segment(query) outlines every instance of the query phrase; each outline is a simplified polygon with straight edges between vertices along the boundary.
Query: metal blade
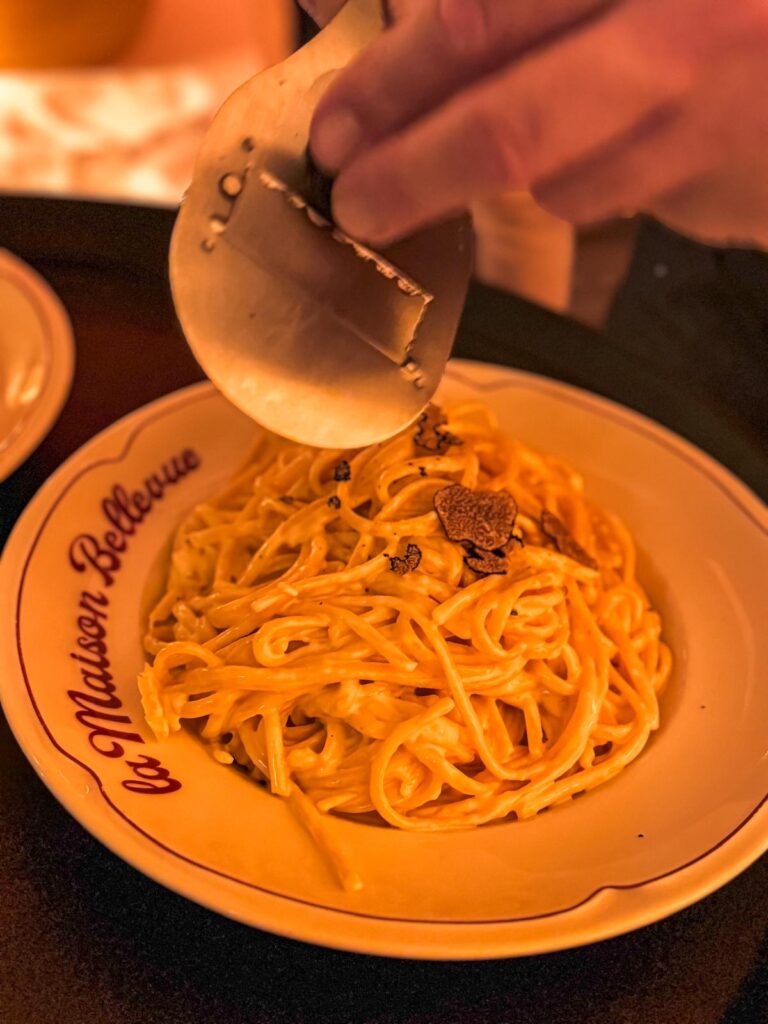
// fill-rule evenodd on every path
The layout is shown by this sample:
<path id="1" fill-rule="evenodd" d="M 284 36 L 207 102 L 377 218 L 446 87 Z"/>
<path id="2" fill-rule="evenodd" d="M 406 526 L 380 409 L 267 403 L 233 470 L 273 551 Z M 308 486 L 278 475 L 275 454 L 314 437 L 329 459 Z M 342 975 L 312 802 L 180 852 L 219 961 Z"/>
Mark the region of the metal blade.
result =
<path id="1" fill-rule="evenodd" d="M 466 217 L 431 228 L 379 254 L 359 245 L 328 224 L 307 203 L 300 189 L 306 170 L 305 154 L 311 114 L 331 75 L 380 30 L 379 5 L 371 0 L 350 0 L 340 14 L 317 38 L 283 64 L 254 78 L 235 93 L 217 115 L 201 150 L 193 182 L 179 215 L 171 247 L 171 280 L 177 311 L 190 346 L 209 377 L 238 406 L 269 429 L 303 442 L 331 447 L 358 447 L 393 436 L 416 417 L 437 387 L 449 355 L 468 284 L 471 260 L 470 226 Z"/>

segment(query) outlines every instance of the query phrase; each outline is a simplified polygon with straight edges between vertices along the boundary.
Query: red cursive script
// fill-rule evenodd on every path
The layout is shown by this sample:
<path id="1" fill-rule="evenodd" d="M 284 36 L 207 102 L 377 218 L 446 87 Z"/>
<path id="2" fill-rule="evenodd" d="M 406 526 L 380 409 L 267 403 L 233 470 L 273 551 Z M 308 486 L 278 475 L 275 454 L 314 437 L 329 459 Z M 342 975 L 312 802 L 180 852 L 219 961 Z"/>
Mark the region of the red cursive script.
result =
<path id="1" fill-rule="evenodd" d="M 102 510 L 110 526 L 99 537 L 89 533 L 81 533 L 70 543 L 69 560 L 71 565 L 78 573 L 91 569 L 96 571 L 105 587 L 111 586 L 121 565 L 120 557 L 127 549 L 128 541 L 157 501 L 162 499 L 168 487 L 175 485 L 200 464 L 199 456 L 192 449 L 185 449 L 182 453 L 161 466 L 159 470 L 145 479 L 143 486 L 129 494 L 121 484 L 115 484 L 110 495 L 102 500 Z"/>
<path id="2" fill-rule="evenodd" d="M 87 730 L 89 743 L 96 752 L 107 758 L 123 758 L 133 777 L 121 782 L 129 791 L 146 795 L 168 794 L 180 789 L 181 785 L 157 759 L 146 754 L 128 754 L 127 745 L 144 743 L 117 693 L 109 659 L 107 641 L 109 598 L 105 590 L 113 585 L 122 565 L 130 540 L 155 504 L 162 499 L 168 487 L 175 485 L 200 465 L 199 456 L 190 449 L 186 449 L 144 480 L 143 486 L 129 493 L 121 484 L 114 485 L 109 496 L 102 500 L 101 508 L 108 525 L 101 534 L 81 533 L 69 544 L 69 563 L 79 573 L 94 572 L 103 589 L 82 590 L 78 604 L 76 650 L 69 655 L 77 663 L 80 675 L 80 687 L 67 690 L 67 695 L 75 706 L 75 719 Z"/>

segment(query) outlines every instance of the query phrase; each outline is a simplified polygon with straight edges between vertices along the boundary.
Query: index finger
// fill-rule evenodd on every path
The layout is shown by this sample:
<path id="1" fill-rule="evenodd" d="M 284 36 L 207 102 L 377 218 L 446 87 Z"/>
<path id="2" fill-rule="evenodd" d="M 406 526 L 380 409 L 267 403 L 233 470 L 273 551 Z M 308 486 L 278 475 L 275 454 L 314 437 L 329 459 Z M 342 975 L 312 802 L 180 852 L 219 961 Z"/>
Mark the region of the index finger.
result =
<path id="1" fill-rule="evenodd" d="M 614 13 L 529 55 L 455 95 L 437 109 L 371 147 L 343 169 L 334 186 L 333 207 L 336 219 L 345 232 L 379 246 L 385 245 L 484 196 L 507 190 L 526 190 L 622 142 L 677 107 L 689 90 L 691 69 L 685 59 L 652 46 L 658 32 L 650 30 L 654 20 L 665 17 L 662 0 L 656 6 L 618 7 Z"/>
<path id="2" fill-rule="evenodd" d="M 341 169 L 357 153 L 442 103 L 461 87 L 498 68 L 524 52 L 613 5 L 615 0 L 424 0 L 409 7 L 409 16 L 396 23 L 394 27 L 366 49 L 365 53 L 332 84 L 318 106 L 311 134 L 312 151 L 319 163 L 329 170 Z M 340 139 L 342 120 L 346 122 L 346 138 Z M 350 126 L 356 126 L 356 139 L 350 139 Z"/>

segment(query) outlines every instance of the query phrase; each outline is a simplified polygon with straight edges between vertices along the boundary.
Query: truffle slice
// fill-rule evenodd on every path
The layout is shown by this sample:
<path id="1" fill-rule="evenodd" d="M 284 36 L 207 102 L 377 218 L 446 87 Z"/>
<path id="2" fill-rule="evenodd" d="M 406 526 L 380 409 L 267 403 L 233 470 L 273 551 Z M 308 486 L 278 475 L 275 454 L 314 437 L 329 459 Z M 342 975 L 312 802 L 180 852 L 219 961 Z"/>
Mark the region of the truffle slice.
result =
<path id="1" fill-rule="evenodd" d="M 443 429 L 447 421 L 445 414 L 436 404 L 430 403 L 417 420 L 414 442 L 416 448 L 432 454 L 444 454 L 448 447 L 462 444 L 461 439 Z"/>
<path id="2" fill-rule="evenodd" d="M 410 543 L 406 546 L 404 557 L 396 556 L 389 558 L 390 566 L 390 570 L 401 576 L 414 571 L 419 567 L 422 556 L 421 550 L 416 544 Z"/>
<path id="3" fill-rule="evenodd" d="M 502 575 L 506 574 L 508 567 L 506 558 L 496 553 L 477 549 L 472 547 L 468 552 L 464 560 L 466 565 L 472 570 L 480 575 Z"/>
<path id="4" fill-rule="evenodd" d="M 447 537 L 453 541 L 470 544 L 488 553 L 506 546 L 512 536 L 517 513 L 517 504 L 508 491 L 473 491 L 459 484 L 453 484 L 437 492 L 434 498 L 434 506 Z"/>
<path id="5" fill-rule="evenodd" d="M 540 526 L 545 535 L 554 542 L 559 552 L 587 567 L 594 570 L 599 568 L 598 564 L 593 557 L 586 552 L 575 540 L 560 519 L 548 510 L 544 509 L 540 518 Z"/>
<path id="6" fill-rule="evenodd" d="M 351 468 L 349 462 L 346 460 L 341 460 L 334 468 L 333 477 L 336 482 L 340 482 L 349 481 L 351 478 Z"/>

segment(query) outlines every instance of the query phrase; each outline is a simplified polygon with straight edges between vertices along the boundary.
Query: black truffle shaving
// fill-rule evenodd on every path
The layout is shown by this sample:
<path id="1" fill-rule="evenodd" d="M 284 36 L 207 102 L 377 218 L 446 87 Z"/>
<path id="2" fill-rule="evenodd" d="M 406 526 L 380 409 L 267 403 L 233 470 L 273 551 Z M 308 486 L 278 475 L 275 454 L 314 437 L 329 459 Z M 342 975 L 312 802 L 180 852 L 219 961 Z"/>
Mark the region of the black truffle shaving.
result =
<path id="1" fill-rule="evenodd" d="M 404 557 L 397 556 L 389 557 L 390 566 L 390 570 L 401 576 L 414 571 L 419 567 L 422 557 L 421 549 L 415 544 L 409 543 L 406 548 Z"/>

